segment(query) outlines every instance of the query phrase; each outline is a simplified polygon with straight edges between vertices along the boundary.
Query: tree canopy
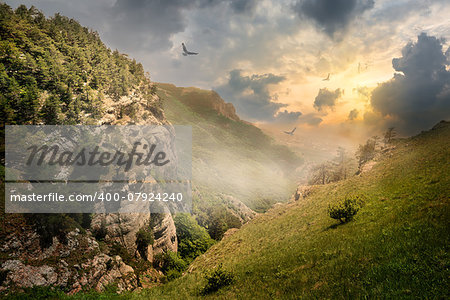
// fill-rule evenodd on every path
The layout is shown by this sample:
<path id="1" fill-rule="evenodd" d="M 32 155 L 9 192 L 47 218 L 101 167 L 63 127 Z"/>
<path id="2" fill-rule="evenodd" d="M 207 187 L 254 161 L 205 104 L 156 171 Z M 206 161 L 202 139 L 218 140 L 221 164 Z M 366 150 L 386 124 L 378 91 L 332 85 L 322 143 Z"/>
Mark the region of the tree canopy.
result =
<path id="1" fill-rule="evenodd" d="M 116 101 L 132 92 L 149 101 L 155 91 L 141 64 L 116 51 L 112 51 L 102 43 L 97 32 L 82 26 L 75 20 L 56 14 L 52 18 L 47 18 L 33 6 L 28 9 L 24 4 L 13 10 L 6 4 L 0 4 L 0 114 L 4 124 L 94 124 L 103 114 L 102 100 L 106 95 Z"/>

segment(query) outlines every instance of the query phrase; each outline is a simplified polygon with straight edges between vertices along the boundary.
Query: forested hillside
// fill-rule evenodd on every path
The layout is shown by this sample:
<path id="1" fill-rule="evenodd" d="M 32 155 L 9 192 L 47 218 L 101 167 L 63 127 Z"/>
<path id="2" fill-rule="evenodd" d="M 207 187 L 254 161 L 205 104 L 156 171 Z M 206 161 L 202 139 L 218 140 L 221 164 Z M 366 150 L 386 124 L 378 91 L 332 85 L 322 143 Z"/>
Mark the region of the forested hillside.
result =
<path id="1" fill-rule="evenodd" d="M 28 9 L 22 5 L 14 11 L 6 4 L 0 4 L 0 101 L 2 122 L 9 124 L 81 124 L 97 124 L 106 110 L 104 103 L 105 97 L 117 102 L 122 97 L 133 93 L 148 102 L 147 104 L 156 115 L 160 114 L 158 101 L 154 101 L 153 95 L 155 91 L 141 64 L 116 51 L 112 51 L 103 44 L 99 37 L 98 33 L 80 25 L 77 21 L 57 14 L 53 17 L 48 19 L 34 7 Z M 124 108 L 116 113 L 118 118 L 123 114 L 134 115 L 136 108 Z"/>

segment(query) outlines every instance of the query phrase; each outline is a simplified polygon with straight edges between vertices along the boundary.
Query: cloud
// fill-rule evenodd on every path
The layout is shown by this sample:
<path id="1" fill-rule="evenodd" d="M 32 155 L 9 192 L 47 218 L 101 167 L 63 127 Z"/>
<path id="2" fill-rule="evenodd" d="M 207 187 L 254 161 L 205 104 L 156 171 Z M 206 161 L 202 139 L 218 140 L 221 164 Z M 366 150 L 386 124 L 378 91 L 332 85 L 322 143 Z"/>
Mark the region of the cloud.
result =
<path id="1" fill-rule="evenodd" d="M 318 111 L 321 111 L 327 108 L 334 108 L 336 104 L 338 99 L 340 98 L 343 93 L 343 91 L 339 88 L 334 91 L 334 92 L 327 89 L 328 88 L 322 88 L 324 89 L 320 89 L 318 95 L 315 97 L 314 106 Z"/>
<path id="2" fill-rule="evenodd" d="M 349 120 L 354 120 L 358 117 L 359 113 L 360 112 L 356 109 L 354 109 L 350 111 L 348 117 Z"/>
<path id="3" fill-rule="evenodd" d="M 279 111 L 274 117 L 274 121 L 278 123 L 288 124 L 297 122 L 302 113 L 298 111 L 287 112 L 289 111 L 285 110 L 283 111 Z"/>
<path id="4" fill-rule="evenodd" d="M 120 45 L 121 49 L 127 50 L 144 49 L 147 51 L 153 52 L 170 49 L 173 45 L 172 38 L 175 34 L 185 32 L 189 24 L 188 15 L 189 11 L 195 10 L 208 9 L 220 5 L 229 5 L 233 14 L 249 14 L 253 12 L 257 4 L 257 0 L 229 0 L 225 1 L 215 0 L 175 0 L 165 1 L 143 0 L 117 0 L 106 16 L 109 29 L 106 33 L 106 38 L 115 45 Z"/>
<path id="5" fill-rule="evenodd" d="M 115 44 L 127 49 L 145 48 L 148 51 L 159 51 L 165 49 L 169 49 L 172 45 L 170 38 L 175 34 L 184 31 L 187 26 L 185 11 L 198 7 L 215 5 L 219 1 L 207 0 L 199 0 L 195 1 L 185 0 L 159 1 L 145 0 L 117 0 L 109 12 L 110 13 L 108 22 L 111 27 L 107 34 L 107 38 Z"/>
<path id="6" fill-rule="evenodd" d="M 230 3 L 231 7 L 235 13 L 249 13 L 253 12 L 257 4 L 257 1 L 255 0 L 231 0 Z"/>
<path id="7" fill-rule="evenodd" d="M 307 124 L 313 126 L 317 126 L 324 120 L 315 113 L 308 113 L 310 114 L 305 114 L 299 117 L 299 123 L 303 124 Z"/>
<path id="8" fill-rule="evenodd" d="M 393 68 L 397 71 L 392 79 L 379 85 L 372 93 L 371 102 L 372 108 L 392 125 L 397 127 L 398 131 L 405 134 L 411 134 L 430 127 L 440 120 L 450 118 L 450 73 L 446 68 L 450 64 L 443 50 L 444 41 L 423 33 L 419 35 L 416 43 L 409 42 L 402 50 L 402 57 L 392 59 Z"/>
<path id="9" fill-rule="evenodd" d="M 359 97 L 365 98 L 365 99 L 370 97 L 371 89 L 365 86 L 359 87 L 353 88 L 353 91 L 357 93 Z"/>
<path id="10" fill-rule="evenodd" d="M 334 38 L 339 33 L 345 32 L 349 25 L 359 16 L 369 9 L 373 8 L 374 4 L 374 0 L 301 0 L 296 2 L 292 9 L 301 17 L 306 17 L 312 20 L 329 36 Z"/>
<path id="11" fill-rule="evenodd" d="M 277 117 L 282 118 L 293 118 L 297 112 L 288 113 L 286 112 L 277 113 L 280 108 L 288 106 L 285 104 L 272 101 L 277 97 L 270 94 L 269 86 L 277 84 L 285 80 L 285 77 L 276 75 L 270 73 L 261 75 L 255 74 L 248 76 L 241 75 L 241 70 L 236 69 L 230 72 L 228 82 L 225 84 L 214 89 L 228 102 L 231 102 L 236 108 L 239 115 L 252 121 L 262 121 L 271 122 L 276 121 Z"/>

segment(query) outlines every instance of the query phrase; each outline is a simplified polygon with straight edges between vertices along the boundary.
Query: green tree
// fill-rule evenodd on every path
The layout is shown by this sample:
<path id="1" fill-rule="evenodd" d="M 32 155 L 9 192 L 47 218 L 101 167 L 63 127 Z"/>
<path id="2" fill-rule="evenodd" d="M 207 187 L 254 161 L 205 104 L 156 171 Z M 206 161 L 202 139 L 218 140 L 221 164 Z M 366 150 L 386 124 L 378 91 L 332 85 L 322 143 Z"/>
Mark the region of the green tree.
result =
<path id="1" fill-rule="evenodd" d="M 50 95 L 45 101 L 43 106 L 41 110 L 41 118 L 44 120 L 45 124 L 53 125 L 61 123 L 60 122 L 59 115 L 61 112 L 60 104 L 59 99 L 54 95 Z"/>
<path id="2" fill-rule="evenodd" d="M 210 246 L 214 244 L 214 240 L 210 237 L 207 231 L 197 223 L 197 222 L 190 214 L 184 213 L 178 213 L 174 218 L 177 233 L 178 243 L 178 252 L 183 259 L 187 261 L 191 261 L 206 251 Z"/>

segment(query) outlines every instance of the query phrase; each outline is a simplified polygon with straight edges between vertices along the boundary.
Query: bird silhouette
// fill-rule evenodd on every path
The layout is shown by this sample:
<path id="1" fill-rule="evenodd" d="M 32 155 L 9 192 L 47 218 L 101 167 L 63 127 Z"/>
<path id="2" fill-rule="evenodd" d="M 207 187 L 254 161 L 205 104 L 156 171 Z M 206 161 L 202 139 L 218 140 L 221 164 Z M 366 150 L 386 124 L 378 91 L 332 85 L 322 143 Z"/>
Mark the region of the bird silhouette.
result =
<path id="1" fill-rule="evenodd" d="M 293 130 L 288 132 L 289 131 L 283 131 L 284 133 L 292 136 L 294 133 L 296 129 L 296 126 Z"/>
<path id="2" fill-rule="evenodd" d="M 184 43 L 182 43 L 183 53 L 182 52 L 183 56 L 193 55 L 197 55 L 199 53 L 193 52 L 188 51 Z"/>
<path id="3" fill-rule="evenodd" d="M 328 73 L 328 76 L 325 78 L 321 80 L 323 81 L 329 81 L 330 79 L 330 73 Z"/>

